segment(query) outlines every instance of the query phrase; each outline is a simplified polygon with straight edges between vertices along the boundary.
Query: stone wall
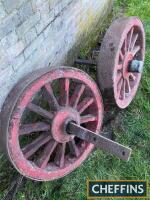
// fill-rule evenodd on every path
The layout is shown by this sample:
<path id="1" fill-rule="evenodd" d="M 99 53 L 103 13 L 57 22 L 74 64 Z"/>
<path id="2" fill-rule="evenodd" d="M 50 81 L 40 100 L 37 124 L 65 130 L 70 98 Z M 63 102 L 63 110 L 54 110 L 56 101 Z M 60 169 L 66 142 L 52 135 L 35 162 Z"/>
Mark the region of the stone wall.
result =
<path id="1" fill-rule="evenodd" d="M 49 65 L 58 65 L 66 62 L 67 55 L 78 42 L 79 41 L 81 42 L 97 23 L 101 21 L 105 15 L 113 0 L 0 0 L 0 109 L 6 97 L 11 89 L 17 82 L 17 81 L 28 73 L 39 68 Z"/>

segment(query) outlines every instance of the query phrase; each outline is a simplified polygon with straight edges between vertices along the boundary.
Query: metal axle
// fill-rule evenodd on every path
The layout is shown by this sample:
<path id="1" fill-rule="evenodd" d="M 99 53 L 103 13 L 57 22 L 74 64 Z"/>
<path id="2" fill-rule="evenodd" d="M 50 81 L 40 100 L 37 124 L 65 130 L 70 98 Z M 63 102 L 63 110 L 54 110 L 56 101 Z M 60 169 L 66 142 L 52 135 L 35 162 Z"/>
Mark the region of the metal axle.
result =
<path id="1" fill-rule="evenodd" d="M 143 69 L 144 63 L 143 61 L 135 60 L 134 60 L 130 63 L 128 71 L 130 72 L 141 73 L 142 73 Z"/>
<path id="2" fill-rule="evenodd" d="M 71 122 L 72 123 L 69 123 L 67 127 L 67 131 L 68 133 L 76 136 L 81 139 L 91 143 L 102 150 L 112 154 L 123 160 L 128 161 L 129 161 L 131 154 L 132 150 L 129 148 L 122 145 L 107 138 L 102 136 L 103 135 L 98 135 L 95 133 L 80 126 L 76 124 Z"/>
<path id="3" fill-rule="evenodd" d="M 87 65 L 96 66 L 97 65 L 96 61 L 92 60 L 76 59 L 75 62 L 75 64 L 83 65 Z"/>

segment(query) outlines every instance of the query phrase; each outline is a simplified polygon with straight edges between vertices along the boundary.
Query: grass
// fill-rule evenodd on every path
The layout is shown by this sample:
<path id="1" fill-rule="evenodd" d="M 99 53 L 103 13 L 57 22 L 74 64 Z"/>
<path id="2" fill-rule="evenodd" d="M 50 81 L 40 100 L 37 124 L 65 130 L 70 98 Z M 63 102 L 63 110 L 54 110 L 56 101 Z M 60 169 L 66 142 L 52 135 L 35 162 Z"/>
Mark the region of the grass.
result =
<path id="1" fill-rule="evenodd" d="M 138 16 L 143 20 L 146 33 L 146 43 L 147 41 L 146 56 L 145 67 L 142 82 L 140 88 L 136 97 L 132 104 L 125 110 L 120 112 L 118 117 L 113 125 L 117 137 L 117 141 L 119 141 L 126 145 L 128 145 L 133 149 L 133 153 L 130 162 L 126 163 L 112 156 L 103 153 L 99 150 L 94 151 L 91 155 L 81 167 L 76 170 L 68 176 L 62 179 L 53 182 L 41 183 L 35 182 L 28 180 L 26 186 L 16 195 L 16 200 L 55 200 L 59 199 L 64 200 L 86 200 L 86 180 L 89 179 L 94 179 L 92 180 L 100 179 L 104 180 L 109 179 L 111 180 L 114 179 L 118 180 L 123 179 L 130 179 L 149 180 L 150 174 L 150 104 L 150 36 L 150 11 L 149 0 L 126 0 L 124 5 L 121 0 L 117 0 L 114 6 L 113 17 L 114 18 L 119 15 L 122 15 L 122 11 L 126 16 L 130 16 L 134 15 Z M 9 185 L 10 181 L 13 176 L 15 172 L 9 164 L 4 158 L 2 154 L 0 157 L 0 199 L 1 199 L 6 189 Z M 88 52 L 83 50 L 82 52 Z"/>

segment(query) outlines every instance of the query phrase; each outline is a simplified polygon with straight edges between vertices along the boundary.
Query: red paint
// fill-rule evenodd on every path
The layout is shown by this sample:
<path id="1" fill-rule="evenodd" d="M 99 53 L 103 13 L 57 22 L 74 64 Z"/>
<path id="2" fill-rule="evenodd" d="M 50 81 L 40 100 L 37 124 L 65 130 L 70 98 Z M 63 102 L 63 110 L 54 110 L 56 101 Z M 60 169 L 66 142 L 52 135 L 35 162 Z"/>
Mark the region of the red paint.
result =
<path id="1" fill-rule="evenodd" d="M 128 67 L 130 62 L 135 59 L 137 60 L 144 61 L 145 53 L 145 35 L 143 25 L 141 21 L 136 17 L 130 17 L 128 18 L 120 18 L 114 21 L 108 30 L 105 36 L 104 40 L 102 44 L 101 49 L 99 60 L 97 68 L 98 72 L 98 81 L 99 85 L 103 92 L 105 96 L 107 96 L 110 103 L 115 102 L 119 108 L 126 108 L 130 104 L 134 97 L 136 93 L 139 86 L 142 74 L 138 73 L 134 73 L 128 72 Z"/>
<path id="2" fill-rule="evenodd" d="M 2 110 L 3 116 L 8 115 L 7 120 L 7 127 L 2 127 L 3 135 L 6 135 L 6 140 L 5 144 L 8 155 L 13 165 L 20 173 L 29 178 L 40 181 L 47 181 L 60 178 L 68 174 L 81 165 L 91 152 L 94 146 L 92 144 L 88 144 L 83 141 L 76 143 L 73 137 L 66 134 L 64 126 L 68 121 L 72 120 L 79 124 L 84 123 L 89 129 L 99 133 L 101 128 L 103 116 L 103 102 L 98 88 L 94 81 L 85 73 L 78 69 L 66 67 L 62 67 L 54 69 L 48 69 L 37 71 L 30 76 L 26 77 L 23 82 L 21 81 L 12 91 L 6 101 L 6 103 Z M 41 88 L 45 87 L 49 93 L 50 88 L 45 86 L 61 78 L 60 82 L 65 81 L 61 88 L 60 98 L 55 99 L 54 95 L 51 91 L 47 97 L 48 103 L 52 97 L 52 102 L 56 104 L 56 100 L 58 100 L 59 107 L 55 105 L 55 112 L 36 106 L 32 101 L 33 98 Z M 81 83 L 85 86 L 85 90 L 90 92 L 90 96 L 93 100 L 89 107 L 85 108 L 86 112 L 81 114 L 86 117 L 81 117 L 77 109 L 77 105 L 73 108 L 69 107 L 72 106 L 69 86 L 71 79 L 77 81 L 76 86 Z M 26 109 L 41 115 L 44 119 L 44 121 L 26 124 L 21 124 L 23 114 Z M 26 137 L 33 131 L 42 131 L 40 137 L 38 136 L 31 143 L 29 142 L 22 150 L 20 147 L 20 142 L 19 137 Z M 88 97 L 88 93 L 80 92 L 80 95 L 74 97 L 79 99 L 75 101 L 79 105 L 81 94 L 83 99 Z M 44 148 L 38 158 L 35 153 L 40 145 Z M 11 100 L 14 101 L 10 112 L 8 108 Z M 68 142 L 68 147 L 70 152 L 68 154 L 65 147 Z M 35 159 L 32 158 L 31 154 L 35 154 Z M 14 96 L 15 91 L 17 92 L 16 99 Z M 45 136 L 44 130 L 47 132 Z M 35 132 L 33 136 L 37 136 Z M 75 87 L 74 90 L 78 91 Z M 51 162 L 48 161 L 52 158 Z M 87 117 L 88 113 L 89 120 Z"/>
<path id="3" fill-rule="evenodd" d="M 60 110 L 56 113 L 54 118 L 52 122 L 52 126 L 51 131 L 52 134 L 54 139 L 58 142 L 61 143 L 65 143 L 70 141 L 75 138 L 73 137 L 75 136 L 72 136 L 66 133 L 66 129 L 67 123 L 71 122 L 72 121 L 77 122 L 75 123 L 80 124 L 80 116 L 78 112 L 74 109 L 70 108 L 68 105 L 64 108 L 60 108 Z"/>

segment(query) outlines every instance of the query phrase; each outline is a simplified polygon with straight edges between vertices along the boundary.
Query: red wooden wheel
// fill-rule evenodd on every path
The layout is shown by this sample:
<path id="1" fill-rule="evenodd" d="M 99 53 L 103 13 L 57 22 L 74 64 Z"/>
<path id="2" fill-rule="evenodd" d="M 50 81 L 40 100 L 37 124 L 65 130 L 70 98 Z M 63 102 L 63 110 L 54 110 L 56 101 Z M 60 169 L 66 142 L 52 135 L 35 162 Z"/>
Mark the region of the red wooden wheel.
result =
<path id="1" fill-rule="evenodd" d="M 68 122 L 73 121 L 80 125 L 97 133 L 98 134 L 100 132 L 103 115 L 103 104 L 101 95 L 94 81 L 81 70 L 67 67 L 60 67 L 60 68 L 40 70 L 24 78 L 11 92 L 6 100 L 1 112 L 1 128 L 3 143 L 6 151 L 10 160 L 14 166 L 20 173 L 29 178 L 40 181 L 45 181 L 57 179 L 66 175 L 81 165 L 81 164 L 91 152 L 94 146 L 66 133 L 66 126 Z"/>
<path id="2" fill-rule="evenodd" d="M 114 101 L 118 107 L 122 108 L 126 108 L 130 104 L 134 97 L 138 88 L 141 78 L 143 65 L 144 61 L 145 51 L 145 37 L 143 25 L 141 21 L 136 17 L 130 17 L 128 18 L 121 18 L 114 21 L 108 30 L 103 41 L 98 62 L 97 69 L 98 74 L 97 75 L 97 79 L 100 87 L 103 93 L 109 98 L 111 103 Z"/>

